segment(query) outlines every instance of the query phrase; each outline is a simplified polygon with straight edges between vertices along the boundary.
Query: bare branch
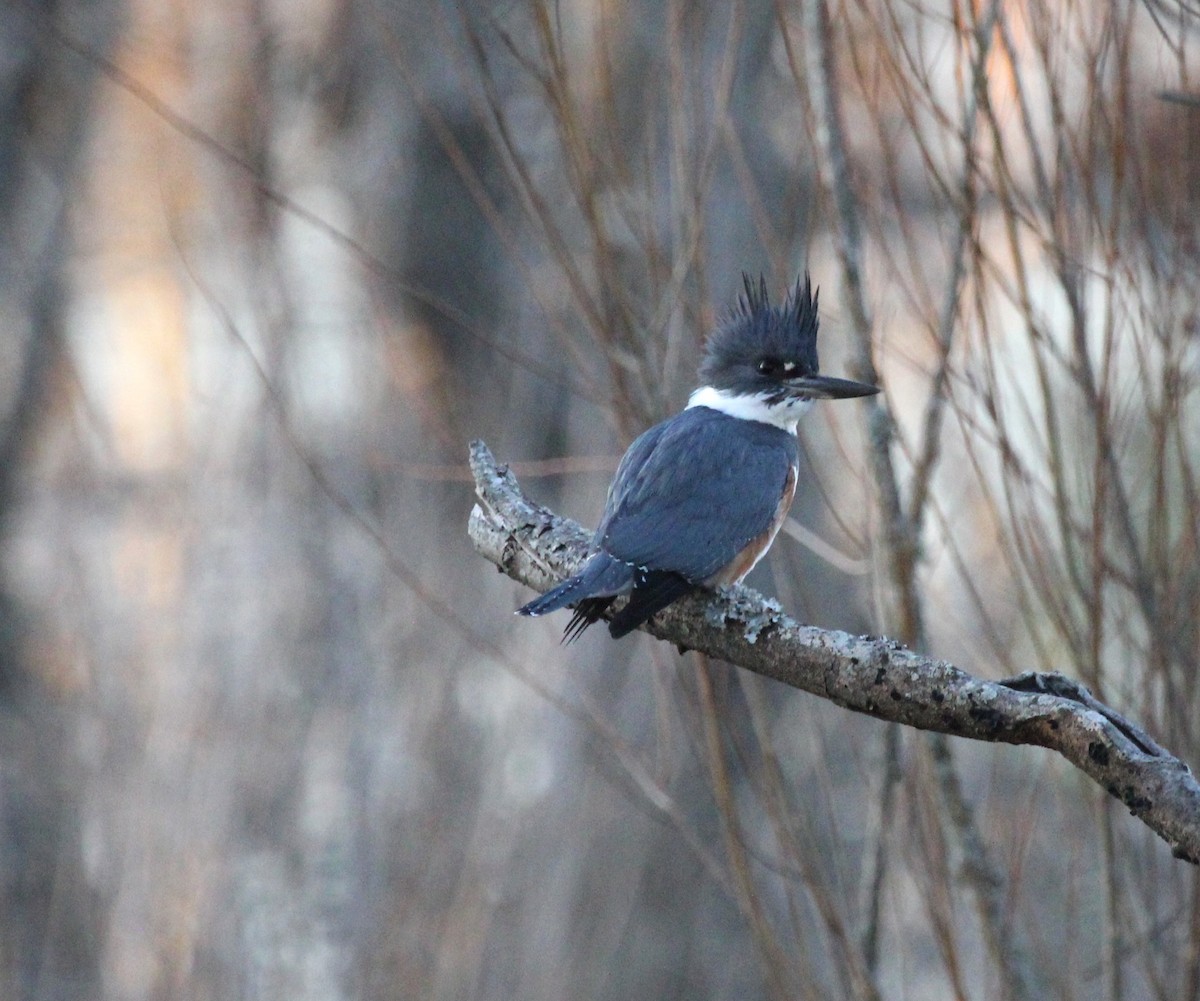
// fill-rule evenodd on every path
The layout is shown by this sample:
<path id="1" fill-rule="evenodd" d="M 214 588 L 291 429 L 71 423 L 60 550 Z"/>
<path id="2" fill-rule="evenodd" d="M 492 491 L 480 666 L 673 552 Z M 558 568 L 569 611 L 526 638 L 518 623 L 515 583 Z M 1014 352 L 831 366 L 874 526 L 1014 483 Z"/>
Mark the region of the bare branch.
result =
<path id="1" fill-rule="evenodd" d="M 1056 673 L 1028 673 L 1002 682 L 977 679 L 947 662 L 919 655 L 888 638 L 859 636 L 802 625 L 784 614 L 776 602 L 741 586 L 717 595 L 699 595 L 684 599 L 656 616 L 645 628 L 655 637 L 704 653 L 819 696 L 851 710 L 928 731 L 986 741 L 1034 745 L 1056 751 L 1126 805 L 1132 813 L 1170 845 L 1175 856 L 1200 865 L 1200 787 L 1188 766 L 1158 746 L 1141 728 L 1094 698 L 1083 685 Z M 470 446 L 478 500 L 467 529 L 477 551 L 514 579 L 542 591 L 575 570 L 586 556 L 589 534 L 583 527 L 527 500 L 507 467 L 499 466 L 482 441 Z"/>

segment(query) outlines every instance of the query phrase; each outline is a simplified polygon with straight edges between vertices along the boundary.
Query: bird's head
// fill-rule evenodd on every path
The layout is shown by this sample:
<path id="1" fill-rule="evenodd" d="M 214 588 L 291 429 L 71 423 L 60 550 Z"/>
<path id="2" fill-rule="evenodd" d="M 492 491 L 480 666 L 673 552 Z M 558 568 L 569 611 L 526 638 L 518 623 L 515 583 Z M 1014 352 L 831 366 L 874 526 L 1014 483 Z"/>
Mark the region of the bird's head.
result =
<path id="1" fill-rule="evenodd" d="M 818 323 L 817 298 L 807 274 L 793 287 L 782 306 L 771 306 L 764 278 L 756 283 L 744 274 L 744 293 L 724 323 L 711 335 L 699 373 L 702 385 L 729 399 L 745 399 L 748 405 L 757 402 L 768 409 L 801 412 L 808 401 L 819 399 L 840 399 L 872 395 L 880 391 L 873 385 L 819 375 L 817 344 Z"/>

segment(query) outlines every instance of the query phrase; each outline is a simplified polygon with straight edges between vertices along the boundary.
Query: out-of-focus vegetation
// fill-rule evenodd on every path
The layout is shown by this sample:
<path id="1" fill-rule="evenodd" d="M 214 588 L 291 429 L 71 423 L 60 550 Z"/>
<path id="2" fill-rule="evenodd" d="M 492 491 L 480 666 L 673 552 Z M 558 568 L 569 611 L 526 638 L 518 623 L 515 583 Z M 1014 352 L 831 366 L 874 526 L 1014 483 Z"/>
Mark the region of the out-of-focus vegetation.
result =
<path id="1" fill-rule="evenodd" d="M 750 581 L 820 626 L 894 634 L 987 677 L 1051 668 L 1077 675 L 1187 761 L 1200 761 L 1200 460 L 1197 16 L 1186 4 L 1049 2 L 499 3 L 21 0 L 0 16 L 0 510 L 5 533 L 0 635 L 0 993 L 11 998 L 1065 998 L 1200 998 L 1200 881 L 1112 800 L 1037 751 L 930 741 L 638 637 L 556 645 L 562 622 L 513 619 L 523 594 L 469 551 L 466 440 L 482 435 L 546 503 L 589 522 L 627 440 L 686 400 L 702 341 L 749 271 L 780 293 L 805 268 L 821 288 L 823 370 L 882 380 L 885 409 L 828 404 L 801 429 L 807 465 L 793 514 L 805 545 L 783 537 Z"/>

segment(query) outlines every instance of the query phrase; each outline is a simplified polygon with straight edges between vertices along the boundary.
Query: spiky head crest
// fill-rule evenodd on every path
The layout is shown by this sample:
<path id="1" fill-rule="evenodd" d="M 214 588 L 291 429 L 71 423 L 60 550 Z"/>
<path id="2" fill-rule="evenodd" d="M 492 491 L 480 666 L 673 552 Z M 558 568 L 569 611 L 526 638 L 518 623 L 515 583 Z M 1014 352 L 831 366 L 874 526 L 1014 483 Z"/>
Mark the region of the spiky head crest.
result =
<path id="1" fill-rule="evenodd" d="M 703 384 L 731 392 L 766 395 L 777 389 L 785 376 L 818 374 L 817 335 L 818 330 L 817 295 L 806 272 L 790 290 L 782 306 L 771 306 L 765 280 L 760 274 L 757 283 L 745 272 L 743 276 L 744 291 L 725 320 L 710 337 L 699 373 Z"/>

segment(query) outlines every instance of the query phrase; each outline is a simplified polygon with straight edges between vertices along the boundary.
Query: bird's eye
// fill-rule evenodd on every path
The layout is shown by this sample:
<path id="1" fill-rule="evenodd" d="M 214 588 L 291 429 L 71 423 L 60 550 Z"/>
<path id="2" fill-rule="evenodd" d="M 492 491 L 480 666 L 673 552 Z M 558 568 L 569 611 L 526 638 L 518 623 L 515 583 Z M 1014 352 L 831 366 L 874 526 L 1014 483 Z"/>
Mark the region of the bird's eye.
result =
<path id="1" fill-rule="evenodd" d="M 769 357 L 758 360 L 757 371 L 763 375 L 782 378 L 789 378 L 796 374 L 799 368 L 798 362 Z"/>

